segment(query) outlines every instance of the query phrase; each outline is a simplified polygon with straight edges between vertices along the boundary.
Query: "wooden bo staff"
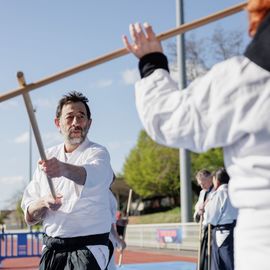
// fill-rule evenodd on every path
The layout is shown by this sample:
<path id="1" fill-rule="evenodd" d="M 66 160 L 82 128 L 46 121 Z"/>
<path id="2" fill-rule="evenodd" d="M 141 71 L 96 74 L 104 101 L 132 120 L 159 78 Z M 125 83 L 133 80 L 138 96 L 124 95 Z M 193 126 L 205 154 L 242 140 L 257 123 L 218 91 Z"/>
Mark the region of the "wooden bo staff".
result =
<path id="1" fill-rule="evenodd" d="M 132 197 L 132 189 L 130 189 L 129 192 L 128 202 L 127 207 L 126 216 L 127 220 L 128 220 L 130 208 Z M 125 251 L 121 250 L 119 257 L 118 264 L 119 267 L 121 267 L 123 258 L 123 252 Z M 125 240 L 126 228 L 124 230 L 123 236 L 123 240 Z"/>
<path id="2" fill-rule="evenodd" d="M 114 59 L 125 55 L 129 53 L 126 48 L 122 48 L 89 61 L 82 64 L 66 70 L 55 74 L 51 76 L 40 80 L 36 82 L 25 85 L 21 85 L 19 89 L 12 90 L 0 95 L 0 102 L 7 100 L 14 97 L 28 92 L 56 81 L 75 74 L 82 71 L 109 61 Z M 236 13 L 242 11 L 246 7 L 247 3 L 246 2 L 231 7 L 210 15 L 194 21 L 190 23 L 187 23 L 166 32 L 157 35 L 158 40 L 162 41 L 183 33 L 199 27 L 214 21 Z"/>
<path id="3" fill-rule="evenodd" d="M 44 149 L 39 130 L 35 116 L 33 107 L 30 96 L 28 92 L 23 92 L 23 96 L 25 104 L 29 118 L 33 131 L 38 148 L 40 156 L 42 160 L 47 160 Z M 24 87 L 28 87 L 25 81 L 23 72 L 19 71 L 18 73 L 17 71 L 17 78 L 20 86 Z M 47 176 L 47 179 L 51 193 L 54 198 L 56 198 L 56 196 L 53 184 L 51 178 Z"/>
<path id="4" fill-rule="evenodd" d="M 197 264 L 197 270 L 202 270 L 200 269 L 201 255 L 201 249 L 202 239 L 202 235 L 203 219 L 203 215 L 200 215 L 199 228 L 199 245 L 198 249 Z"/>
<path id="5" fill-rule="evenodd" d="M 212 233 L 211 224 L 208 224 L 208 237 L 207 241 L 208 239 L 207 244 L 207 259 L 208 257 L 207 264 L 207 269 L 210 270 L 211 270 L 211 245 L 212 238 L 211 233 Z"/>

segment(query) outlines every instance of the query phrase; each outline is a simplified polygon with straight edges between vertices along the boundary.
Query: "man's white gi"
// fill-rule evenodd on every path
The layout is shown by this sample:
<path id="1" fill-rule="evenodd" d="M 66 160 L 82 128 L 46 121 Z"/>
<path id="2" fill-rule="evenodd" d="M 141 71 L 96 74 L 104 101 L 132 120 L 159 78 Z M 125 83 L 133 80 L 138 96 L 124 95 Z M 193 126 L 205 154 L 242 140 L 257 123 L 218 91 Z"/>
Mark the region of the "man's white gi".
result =
<path id="1" fill-rule="evenodd" d="M 62 205 L 59 210 L 55 211 L 49 210 L 44 219 L 43 224 L 44 232 L 49 236 L 63 238 L 106 233 L 110 231 L 111 225 L 109 198 L 109 189 L 113 176 L 113 172 L 110 163 L 110 157 L 108 151 L 102 146 L 85 139 L 85 141 L 75 150 L 70 155 L 66 156 L 63 144 L 48 149 L 46 154 L 48 159 L 55 157 L 61 161 L 75 165 L 82 166 L 85 168 L 87 175 L 85 185 L 78 185 L 75 182 L 64 177 L 54 178 L 52 179 L 56 194 L 63 194 Z M 22 202 L 22 208 L 25 214 L 30 204 L 44 196 L 50 194 L 50 190 L 44 173 L 37 167 L 32 180 L 24 191 Z M 100 245 L 89 247 L 96 259 L 101 269 L 105 268 L 108 258 L 108 247 Z"/>
<path id="2" fill-rule="evenodd" d="M 194 221 L 198 222 L 197 221 L 196 215 L 197 216 L 199 212 L 201 207 L 203 206 L 207 199 L 214 190 L 213 186 L 210 187 L 212 188 L 208 191 L 204 189 L 203 189 L 200 191 L 197 203 L 195 204 L 194 211 L 195 209 L 193 216 Z"/>
<path id="3" fill-rule="evenodd" d="M 186 90 L 180 91 L 166 70 L 158 69 L 148 76 L 139 81 L 136 85 L 136 104 L 139 115 L 145 129 L 152 139 L 161 144 L 172 147 L 189 149 L 196 152 L 202 152 L 214 147 L 223 147 L 226 168 L 231 178 L 229 185 L 229 191 L 233 205 L 240 208 L 236 233 L 235 257 L 237 270 L 269 270 L 270 244 L 270 115 L 270 79 L 269 72 L 260 67 L 245 57 L 241 56 L 232 58 L 216 65 L 204 76 L 196 80 L 188 86 Z"/>
<path id="4" fill-rule="evenodd" d="M 204 226 L 208 226 L 206 225 L 210 224 L 215 226 L 218 225 L 230 224 L 237 220 L 238 212 L 236 208 L 232 206 L 228 193 L 228 184 L 222 184 L 222 185 L 218 187 L 218 189 L 209 196 L 208 201 L 205 207 L 204 217 L 203 222 Z"/>

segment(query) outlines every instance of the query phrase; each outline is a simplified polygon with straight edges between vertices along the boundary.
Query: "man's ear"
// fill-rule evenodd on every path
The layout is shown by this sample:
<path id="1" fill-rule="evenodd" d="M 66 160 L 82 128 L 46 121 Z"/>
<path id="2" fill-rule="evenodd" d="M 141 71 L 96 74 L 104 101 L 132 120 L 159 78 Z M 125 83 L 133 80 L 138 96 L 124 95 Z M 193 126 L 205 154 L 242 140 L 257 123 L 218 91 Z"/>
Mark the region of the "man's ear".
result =
<path id="1" fill-rule="evenodd" d="M 90 129 L 92 123 L 92 119 L 91 117 L 88 121 L 88 125 Z"/>
<path id="2" fill-rule="evenodd" d="M 59 118 L 55 118 L 54 121 L 57 128 L 60 128 L 60 122 Z"/>

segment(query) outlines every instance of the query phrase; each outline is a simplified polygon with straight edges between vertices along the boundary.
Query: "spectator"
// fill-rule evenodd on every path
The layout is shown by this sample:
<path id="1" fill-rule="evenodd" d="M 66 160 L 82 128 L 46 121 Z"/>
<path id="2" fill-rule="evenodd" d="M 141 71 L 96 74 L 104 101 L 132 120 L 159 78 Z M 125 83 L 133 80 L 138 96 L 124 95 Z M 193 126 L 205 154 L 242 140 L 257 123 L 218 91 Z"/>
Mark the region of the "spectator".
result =
<path id="1" fill-rule="evenodd" d="M 211 270 L 234 270 L 234 246 L 233 242 L 234 236 L 233 236 L 237 218 L 238 213 L 237 209 L 232 206 L 228 193 L 228 185 L 230 177 L 229 176 L 224 168 L 219 168 L 214 174 L 213 180 L 215 191 L 210 196 L 205 208 L 204 219 L 203 223 L 206 228 L 208 224 L 211 224 L 212 230 L 211 237 L 212 235 L 211 260 Z"/>
<path id="2" fill-rule="evenodd" d="M 211 173 L 207 170 L 205 169 L 201 169 L 203 170 L 198 171 L 196 175 L 196 179 L 198 184 L 201 188 L 201 189 L 198 200 L 195 206 L 195 207 L 194 216 L 193 214 L 194 221 L 198 223 L 201 219 L 202 215 L 203 217 L 205 203 L 210 193 L 214 191 L 212 177 Z"/>

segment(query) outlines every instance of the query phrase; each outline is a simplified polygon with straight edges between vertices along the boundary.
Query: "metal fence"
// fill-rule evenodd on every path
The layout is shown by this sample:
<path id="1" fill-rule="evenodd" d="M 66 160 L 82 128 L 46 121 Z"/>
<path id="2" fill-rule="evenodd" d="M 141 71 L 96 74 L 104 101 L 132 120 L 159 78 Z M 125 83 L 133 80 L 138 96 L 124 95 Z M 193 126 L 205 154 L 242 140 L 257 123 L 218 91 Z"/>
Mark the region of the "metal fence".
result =
<path id="1" fill-rule="evenodd" d="M 195 223 L 166 223 L 164 224 L 151 224 L 129 225 L 127 227 L 125 238 L 128 246 L 147 248 L 170 249 L 185 251 L 197 252 L 199 245 L 199 226 Z M 10 258 L 33 257 L 37 257 L 41 256 L 42 244 L 42 240 L 43 232 L 7 232 L 9 233 L 0 234 L 0 262 L 5 259 Z"/>
<path id="2" fill-rule="evenodd" d="M 42 237 L 43 233 L 39 232 L 29 232 L 27 233 L 21 232 L 17 233 L 8 233 L 0 234 L 0 242 L 1 240 L 0 247 L 0 264 L 3 259 L 12 258 L 33 257 L 37 257 L 41 256 L 42 244 Z"/>
<path id="3" fill-rule="evenodd" d="M 148 248 L 171 249 L 194 251 L 194 252 L 198 251 L 199 243 L 199 225 L 195 223 L 170 223 L 166 224 L 156 224 L 134 225 L 127 225 L 126 237 L 125 239 L 129 246 L 142 247 Z"/>

